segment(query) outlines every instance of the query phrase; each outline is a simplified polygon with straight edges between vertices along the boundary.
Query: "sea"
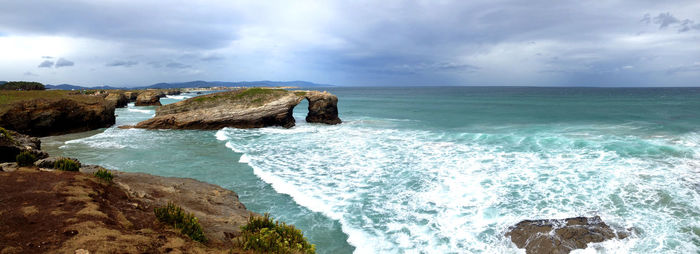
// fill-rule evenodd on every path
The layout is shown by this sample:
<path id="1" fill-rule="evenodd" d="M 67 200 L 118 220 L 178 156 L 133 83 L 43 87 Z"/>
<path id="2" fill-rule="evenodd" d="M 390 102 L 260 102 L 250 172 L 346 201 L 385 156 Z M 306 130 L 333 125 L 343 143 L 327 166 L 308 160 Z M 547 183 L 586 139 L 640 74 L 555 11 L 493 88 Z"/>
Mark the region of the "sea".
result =
<path id="1" fill-rule="evenodd" d="M 527 219 L 559 219 L 580 216 L 599 216 L 614 229 L 632 232 L 629 238 L 596 243 L 571 253 L 700 253 L 700 88 L 555 88 L 533 87 L 334 87 L 321 89 L 337 94 L 341 125 L 306 124 L 307 101 L 294 109 L 296 126 L 292 128 L 271 127 L 258 129 L 182 130 L 119 129 L 115 126 L 134 124 L 154 116 L 156 108 L 130 106 L 116 110 L 116 125 L 102 130 L 43 138 L 43 148 L 52 154 L 77 158 L 84 164 L 98 164 L 111 169 L 167 176 L 192 178 L 234 190 L 249 210 L 260 213 L 268 212 L 275 218 L 300 228 L 319 253 L 523 253 L 504 235 L 512 225 Z M 187 93 L 160 99 L 165 105 L 197 95 Z"/>

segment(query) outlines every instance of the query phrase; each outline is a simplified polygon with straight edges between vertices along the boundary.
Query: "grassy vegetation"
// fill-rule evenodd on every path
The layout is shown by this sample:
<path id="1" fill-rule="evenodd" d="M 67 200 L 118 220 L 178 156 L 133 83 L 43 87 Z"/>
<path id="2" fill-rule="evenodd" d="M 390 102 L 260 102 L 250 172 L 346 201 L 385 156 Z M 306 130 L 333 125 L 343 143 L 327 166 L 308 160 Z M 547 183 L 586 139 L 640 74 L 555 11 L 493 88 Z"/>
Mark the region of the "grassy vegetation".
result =
<path id="1" fill-rule="evenodd" d="M 79 171 L 80 166 L 79 163 L 71 159 L 67 158 L 59 158 L 54 164 L 54 168 L 59 170 L 66 171 Z"/>
<path id="2" fill-rule="evenodd" d="M 69 99 L 81 102 L 92 103 L 96 103 L 104 100 L 100 97 L 94 96 L 80 95 L 78 91 L 52 90 L 38 91 L 40 90 L 24 91 L 0 90 L 0 114 L 7 110 L 15 103 L 26 101 L 37 100 L 39 99 L 47 101 L 57 101 L 63 99 Z"/>
<path id="3" fill-rule="evenodd" d="M 239 245 L 245 250 L 251 250 L 257 253 L 315 253 L 315 245 L 309 243 L 300 230 L 291 225 L 287 225 L 273 220 L 266 212 L 263 217 L 251 216 L 249 219 L 248 224 L 242 227 L 242 234 L 239 240 Z"/>
<path id="4" fill-rule="evenodd" d="M 98 169 L 98 171 L 94 173 L 94 177 L 95 176 L 109 183 L 111 183 L 113 180 L 113 175 L 109 170 L 103 169 Z"/>
<path id="5" fill-rule="evenodd" d="M 295 95 L 300 96 L 305 96 L 307 92 L 303 91 L 295 91 L 295 93 L 294 91 Z"/>
<path id="6" fill-rule="evenodd" d="M 16 161 L 19 166 L 28 166 L 33 165 L 33 163 L 37 160 L 36 158 L 31 152 L 27 151 L 21 151 L 16 157 Z"/>
<path id="7" fill-rule="evenodd" d="M 14 142 L 14 141 L 13 137 L 11 133 L 5 129 L 1 127 L 0 128 L 0 134 L 9 140 L 9 141 Z"/>
<path id="8" fill-rule="evenodd" d="M 157 208 L 154 209 L 155 214 L 159 221 L 170 225 L 180 230 L 182 234 L 189 236 L 192 240 L 200 242 L 206 242 L 206 238 L 203 233 L 202 229 L 196 217 L 192 213 L 188 213 L 178 206 L 171 202 L 169 202 L 166 206 Z"/>
<path id="9" fill-rule="evenodd" d="M 238 103 L 242 103 L 255 105 L 259 105 L 271 99 L 284 95 L 288 93 L 288 91 L 283 89 L 255 88 L 249 88 L 247 89 L 229 92 L 214 93 L 214 94 L 204 96 L 196 97 L 191 100 L 202 103 L 210 101 L 226 100 L 230 101 L 234 101 Z"/>
<path id="10" fill-rule="evenodd" d="M 36 82 L 16 81 L 12 81 L 2 84 L 0 84 L 0 90 L 21 90 L 25 91 L 30 90 L 45 90 L 45 86 L 43 84 Z"/>

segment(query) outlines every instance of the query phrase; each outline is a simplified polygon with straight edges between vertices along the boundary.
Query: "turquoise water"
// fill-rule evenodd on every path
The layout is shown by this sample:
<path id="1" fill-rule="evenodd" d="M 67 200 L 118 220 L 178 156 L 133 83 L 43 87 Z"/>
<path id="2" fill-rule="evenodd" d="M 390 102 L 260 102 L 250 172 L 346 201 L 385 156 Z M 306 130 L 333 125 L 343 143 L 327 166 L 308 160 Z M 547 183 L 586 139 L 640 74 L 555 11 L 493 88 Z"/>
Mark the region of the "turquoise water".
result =
<path id="1" fill-rule="evenodd" d="M 508 227 L 524 219 L 555 218 L 598 215 L 615 229 L 632 229 L 633 235 L 627 239 L 607 241 L 577 252 L 636 253 L 697 253 L 700 249 L 700 88 L 641 89 L 462 87 L 419 88 L 334 88 L 329 90 L 339 96 L 339 111 L 344 124 L 331 126 L 304 123 L 306 104 L 299 105 L 295 111 L 297 126 L 291 129 L 271 128 L 244 130 L 226 128 L 218 131 L 124 130 L 115 128 L 79 135 L 45 138 L 45 147 L 50 153 L 76 157 L 85 163 L 93 163 L 120 170 L 193 178 L 230 188 L 238 193 L 242 202 L 254 212 L 269 212 L 275 217 L 300 227 L 321 253 L 522 253 L 504 235 Z M 150 118 L 154 113 L 153 107 L 130 107 L 117 110 L 117 125 L 131 124 Z M 169 103 L 194 95 L 187 94 L 162 100 Z"/>

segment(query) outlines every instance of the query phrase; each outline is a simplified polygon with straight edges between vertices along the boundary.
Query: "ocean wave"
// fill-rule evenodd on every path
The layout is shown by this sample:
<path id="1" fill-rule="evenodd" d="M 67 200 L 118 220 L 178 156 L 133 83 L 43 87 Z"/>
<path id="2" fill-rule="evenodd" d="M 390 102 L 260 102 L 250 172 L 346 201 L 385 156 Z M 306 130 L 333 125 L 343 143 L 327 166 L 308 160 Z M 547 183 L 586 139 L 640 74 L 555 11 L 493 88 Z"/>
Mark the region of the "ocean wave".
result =
<path id="1" fill-rule="evenodd" d="M 433 252 L 479 252 L 496 253 L 520 251 L 503 234 L 508 227 L 524 219 L 555 218 L 598 215 L 615 228 L 640 228 L 645 234 L 636 234 L 626 239 L 593 244 L 585 252 L 595 251 L 598 247 L 610 252 L 695 252 L 698 247 L 691 244 L 676 244 L 697 237 L 683 228 L 699 226 L 696 211 L 700 209 L 700 194 L 695 189 L 693 165 L 698 165 L 697 147 L 693 145 L 694 136 L 677 138 L 665 135 L 651 136 L 634 136 L 609 131 L 617 128 L 590 126 L 568 128 L 504 129 L 488 133 L 442 133 L 404 129 L 373 128 L 371 123 L 352 125 L 299 125 L 293 129 L 271 128 L 248 130 L 224 128 L 215 134 L 217 140 L 226 141 L 226 147 L 243 154 L 240 161 L 253 167 L 254 173 L 278 192 L 290 195 L 297 203 L 340 222 L 357 253 Z"/>
<path id="2" fill-rule="evenodd" d="M 130 112 L 133 112 L 147 114 L 154 114 L 155 110 L 138 109 L 134 108 L 130 108 L 126 109 Z"/>

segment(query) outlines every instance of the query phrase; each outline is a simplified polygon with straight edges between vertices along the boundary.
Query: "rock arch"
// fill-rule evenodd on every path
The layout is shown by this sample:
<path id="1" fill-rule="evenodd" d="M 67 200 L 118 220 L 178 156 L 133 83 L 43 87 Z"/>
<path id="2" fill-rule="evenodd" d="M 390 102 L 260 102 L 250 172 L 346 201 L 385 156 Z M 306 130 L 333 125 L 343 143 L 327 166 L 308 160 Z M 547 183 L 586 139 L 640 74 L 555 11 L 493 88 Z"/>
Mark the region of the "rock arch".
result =
<path id="1" fill-rule="evenodd" d="M 305 120 L 310 123 L 321 123 L 334 125 L 342 122 L 338 115 L 338 110 L 337 106 L 338 98 L 334 95 L 327 92 L 311 91 L 304 91 L 300 92 L 296 92 L 302 99 L 306 99 L 309 103 L 308 108 L 308 113 Z"/>

